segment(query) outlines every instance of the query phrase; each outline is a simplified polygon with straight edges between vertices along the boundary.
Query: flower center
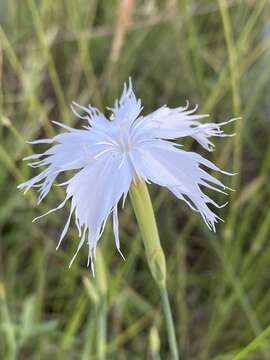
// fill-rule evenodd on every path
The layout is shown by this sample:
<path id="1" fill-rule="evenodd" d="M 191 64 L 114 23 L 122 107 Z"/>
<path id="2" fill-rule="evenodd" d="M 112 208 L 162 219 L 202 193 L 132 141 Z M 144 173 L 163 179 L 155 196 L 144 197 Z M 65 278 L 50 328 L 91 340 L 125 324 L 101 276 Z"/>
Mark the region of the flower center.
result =
<path id="1" fill-rule="evenodd" d="M 130 135 L 130 131 L 129 130 L 125 124 L 121 124 L 119 130 L 119 136 L 117 140 L 120 149 L 119 150 L 124 153 L 127 153 L 131 151 L 133 144 L 132 139 Z"/>

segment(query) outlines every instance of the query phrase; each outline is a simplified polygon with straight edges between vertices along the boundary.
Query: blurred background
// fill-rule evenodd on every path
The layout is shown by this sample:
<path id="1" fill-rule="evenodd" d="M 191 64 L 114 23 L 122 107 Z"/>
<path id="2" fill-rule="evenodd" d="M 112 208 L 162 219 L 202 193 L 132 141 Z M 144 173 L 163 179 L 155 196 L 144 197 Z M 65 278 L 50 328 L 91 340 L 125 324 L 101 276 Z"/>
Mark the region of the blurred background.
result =
<path id="1" fill-rule="evenodd" d="M 74 225 L 57 253 L 55 247 L 69 209 L 53 214 L 32 225 L 32 219 L 58 204 L 64 197 L 62 189 L 55 187 L 40 207 L 36 206 L 36 193 L 31 190 L 25 197 L 15 186 L 37 172 L 20 160 L 38 149 L 26 144 L 27 140 L 52 136 L 60 131 L 50 121 L 57 120 L 73 126 L 80 125 L 71 113 L 69 105 L 73 100 L 85 105 L 89 103 L 105 111 L 121 93 L 123 82 L 132 76 L 135 92 L 142 100 L 145 114 L 164 104 L 171 107 L 184 105 L 187 98 L 192 105 L 199 104 L 199 112 L 211 114 L 211 120 L 219 122 L 241 115 L 243 120 L 228 126 L 228 131 L 238 131 L 235 138 L 215 139 L 216 152 L 208 154 L 189 139 L 182 141 L 186 148 L 198 151 L 223 169 L 239 173 L 234 178 L 220 178 L 235 190 L 228 198 L 229 204 L 218 212 L 225 222 L 218 225 L 216 234 L 210 232 L 199 216 L 165 190 L 154 186 L 150 189 L 168 269 L 168 289 L 172 305 L 178 341 L 184 360 L 270 359 L 270 290 L 270 251 L 269 246 L 270 224 L 270 184 L 269 179 L 270 157 L 270 3 L 266 0 L 69 0 L 0 0 L 0 291 L 0 359 L 170 359 L 166 334 L 158 291 L 149 271 L 135 218 L 128 200 L 124 210 L 120 212 L 120 232 L 122 249 L 127 261 L 122 260 L 115 248 L 111 222 L 107 226 L 99 248 L 96 279 L 86 267 L 87 250 L 81 251 L 70 271 L 67 267 L 79 241 Z M 224 197 L 211 193 L 218 202 L 224 202 Z"/>

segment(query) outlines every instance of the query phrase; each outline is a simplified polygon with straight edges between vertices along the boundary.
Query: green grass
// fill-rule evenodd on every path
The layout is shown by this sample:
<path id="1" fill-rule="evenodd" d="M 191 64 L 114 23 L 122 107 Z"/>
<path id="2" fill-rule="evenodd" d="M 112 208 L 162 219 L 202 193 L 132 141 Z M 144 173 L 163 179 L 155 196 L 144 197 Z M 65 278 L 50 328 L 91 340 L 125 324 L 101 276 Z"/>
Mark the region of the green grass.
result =
<path id="1" fill-rule="evenodd" d="M 69 211 L 63 210 L 33 224 L 32 219 L 60 202 L 64 192 L 56 187 L 40 207 L 35 207 L 36 193 L 31 191 L 25 197 L 15 186 L 35 173 L 20 159 L 36 150 L 24 142 L 31 139 L 51 136 L 59 131 L 50 121 L 57 120 L 79 127 L 68 107 L 72 100 L 85 104 L 90 103 L 104 110 L 121 92 L 123 83 L 131 75 L 136 92 L 143 100 L 145 114 L 166 103 L 170 106 L 183 105 L 188 98 L 192 104 L 200 103 L 200 111 L 210 113 L 217 123 L 236 115 L 244 118 L 229 129 L 238 133 L 234 139 L 216 139 L 216 152 L 208 154 L 189 140 L 185 140 L 186 148 L 197 150 L 223 168 L 238 172 L 237 177 L 221 179 L 236 190 L 229 197 L 229 205 L 219 212 L 226 222 L 218 226 L 216 234 L 210 233 L 199 217 L 165 190 L 152 186 L 151 192 L 162 244 L 167 259 L 168 285 L 179 346 L 184 360 L 209 360 L 270 359 L 270 297 L 269 284 L 270 250 L 269 246 L 270 230 L 270 110 L 269 106 L 270 54 L 270 3 L 265 0 L 198 0 L 136 1 L 131 24 L 117 60 L 113 59 L 111 52 L 117 21 L 117 0 L 24 0 L 1 0 L 0 5 L 0 286 L 0 359 L 169 359 L 169 349 L 159 295 L 149 270 L 135 217 L 128 201 L 124 210 L 120 212 L 120 232 L 122 249 L 126 258 L 125 263 L 115 250 L 112 227 L 109 223 L 100 243 L 96 279 L 86 267 L 86 252 L 81 250 L 70 271 L 68 265 L 76 248 L 78 239 L 74 226 L 59 250 L 55 251 L 58 237 Z M 216 200 L 222 202 L 224 198 L 217 196 Z"/>

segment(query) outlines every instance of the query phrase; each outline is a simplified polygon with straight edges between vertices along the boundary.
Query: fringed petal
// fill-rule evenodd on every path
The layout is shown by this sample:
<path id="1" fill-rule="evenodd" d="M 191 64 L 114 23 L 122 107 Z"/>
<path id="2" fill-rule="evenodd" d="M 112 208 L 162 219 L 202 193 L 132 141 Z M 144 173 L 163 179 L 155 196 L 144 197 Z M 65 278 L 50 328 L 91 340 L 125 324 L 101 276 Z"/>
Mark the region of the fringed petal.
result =
<path id="1" fill-rule="evenodd" d="M 209 151 L 213 151 L 215 146 L 209 139 L 211 137 L 222 137 L 233 136 L 236 134 L 226 134 L 222 129 L 222 127 L 241 118 L 234 118 L 221 123 L 208 123 L 202 124 L 198 121 L 209 116 L 208 114 L 195 115 L 194 113 L 197 109 L 197 105 L 194 109 L 188 111 L 186 107 L 180 107 L 173 109 L 164 106 L 145 117 L 144 118 L 144 124 L 143 129 L 152 129 L 152 136 L 164 139 L 174 139 L 189 136 L 193 137 L 202 147 Z"/>
<path id="2" fill-rule="evenodd" d="M 136 119 L 139 115 L 142 110 L 141 101 L 140 99 L 137 99 L 134 93 L 131 78 L 129 78 L 129 82 L 128 87 L 125 82 L 123 92 L 119 101 L 117 99 L 113 108 L 107 108 L 112 111 L 111 119 L 116 121 L 118 123 L 122 124 L 124 123 L 127 127 L 131 125 Z"/>
<path id="3" fill-rule="evenodd" d="M 106 129 L 109 123 L 108 119 L 96 108 L 89 105 L 87 107 L 79 105 L 79 104 L 73 101 L 71 107 L 72 110 L 75 115 L 81 119 L 86 120 L 88 120 L 89 124 L 94 128 L 107 130 Z M 83 112 L 87 114 L 86 115 L 82 115 L 77 112 L 76 108 L 77 108 Z"/>
<path id="4" fill-rule="evenodd" d="M 197 154 L 192 152 L 188 152 L 178 149 L 167 143 L 164 144 L 151 142 L 153 143 L 148 143 L 143 146 L 133 154 L 134 161 L 136 165 L 136 169 L 141 177 L 146 178 L 159 185 L 167 187 L 172 193 L 180 199 L 185 201 L 193 210 L 198 211 L 209 228 L 215 231 L 215 224 L 220 218 L 209 208 L 208 204 L 221 208 L 212 199 L 203 193 L 201 186 L 220 192 L 224 192 L 219 188 L 227 189 L 222 183 L 204 170 L 201 165 L 207 166 L 209 168 L 218 171 L 222 171 L 212 163 Z"/>
<path id="5" fill-rule="evenodd" d="M 93 164 L 87 166 L 74 176 L 71 180 L 67 188 L 67 193 L 72 199 L 72 206 L 75 210 L 75 215 L 80 226 L 86 228 L 88 233 L 87 240 L 89 248 L 88 265 L 91 264 L 92 270 L 96 247 L 102 233 L 102 230 L 109 216 L 113 211 L 114 228 L 116 247 L 120 251 L 118 232 L 118 223 L 116 207 L 121 197 L 128 191 L 133 175 L 129 163 L 124 164 L 120 169 L 119 165 L 122 160 L 120 156 L 113 156 L 109 155 L 102 158 L 95 160 Z"/>
<path id="6" fill-rule="evenodd" d="M 42 160 L 30 163 L 29 166 L 34 167 L 47 166 L 47 169 L 43 170 L 40 174 L 25 182 L 19 185 L 18 188 L 23 189 L 27 192 L 32 187 L 40 186 L 38 202 L 39 203 L 45 198 L 50 190 L 53 183 L 58 175 L 62 172 L 69 170 L 74 170 L 82 168 L 92 161 L 96 155 L 106 148 L 106 145 L 97 145 L 97 142 L 101 142 L 107 139 L 100 134 L 92 133 L 88 130 L 75 130 L 69 127 L 65 127 L 69 132 L 60 134 L 54 137 L 51 142 L 46 141 L 49 143 L 53 142 L 57 143 L 43 153 L 28 156 L 23 160 L 31 160 L 43 158 Z"/>

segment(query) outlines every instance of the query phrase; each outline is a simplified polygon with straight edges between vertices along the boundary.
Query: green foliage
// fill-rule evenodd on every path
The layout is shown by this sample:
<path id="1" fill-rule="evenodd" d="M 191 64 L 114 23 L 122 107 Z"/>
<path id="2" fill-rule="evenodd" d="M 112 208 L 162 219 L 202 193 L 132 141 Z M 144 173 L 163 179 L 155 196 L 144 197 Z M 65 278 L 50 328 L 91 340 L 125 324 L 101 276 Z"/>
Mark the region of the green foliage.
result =
<path id="1" fill-rule="evenodd" d="M 145 114 L 166 103 L 170 106 L 183 105 L 188 97 L 192 104 L 199 103 L 201 112 L 210 113 L 215 121 L 222 121 L 236 115 L 243 117 L 231 131 L 237 131 L 236 138 L 216 139 L 216 152 L 206 155 L 221 167 L 238 173 L 236 177 L 222 179 L 236 190 L 228 196 L 229 204 L 219 212 L 226 223 L 218 225 L 216 234 L 210 233 L 199 217 L 165 190 L 151 186 L 150 190 L 167 265 L 167 280 L 182 358 L 196 360 L 269 359 L 270 348 L 269 335 L 270 313 L 269 271 L 270 199 L 269 173 L 270 167 L 270 110 L 269 106 L 270 54 L 270 3 L 265 0 L 196 0 L 136 1 L 131 23 L 117 59 L 112 61 L 112 45 L 117 25 L 117 0 L 103 0 L 1 0 L 0 5 L 0 315 L 0 359 L 146 359 L 167 359 L 169 353 L 159 296 L 148 268 L 137 224 L 129 202 L 120 213 L 120 232 L 121 246 L 126 262 L 115 251 L 111 225 L 107 226 L 99 248 L 102 255 L 100 272 L 95 279 L 85 266 L 87 251 L 82 250 L 69 271 L 68 266 L 79 240 L 74 226 L 57 253 L 55 247 L 68 211 L 63 210 L 33 224 L 32 219 L 63 200 L 63 189 L 56 186 L 41 206 L 35 208 L 36 194 L 32 190 L 25 196 L 16 190 L 16 185 L 34 173 L 21 159 L 36 150 L 24 142 L 35 138 L 51 136 L 60 130 L 52 126 L 51 119 L 78 126 L 82 125 L 69 112 L 71 100 L 84 104 L 90 103 L 104 109 L 121 93 L 123 81 L 132 76 L 136 93 L 142 98 Z M 203 151 L 186 139 L 186 148 Z M 224 196 L 217 196 L 217 201 L 224 202 Z"/>

